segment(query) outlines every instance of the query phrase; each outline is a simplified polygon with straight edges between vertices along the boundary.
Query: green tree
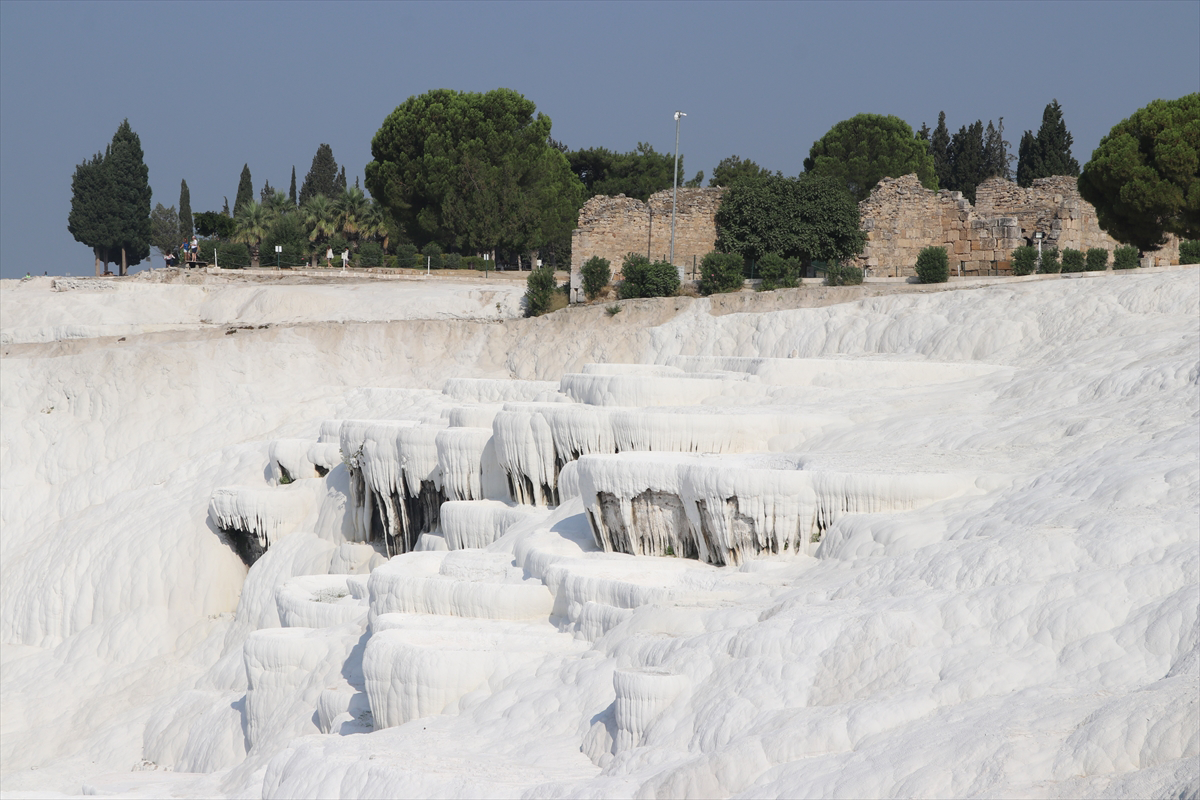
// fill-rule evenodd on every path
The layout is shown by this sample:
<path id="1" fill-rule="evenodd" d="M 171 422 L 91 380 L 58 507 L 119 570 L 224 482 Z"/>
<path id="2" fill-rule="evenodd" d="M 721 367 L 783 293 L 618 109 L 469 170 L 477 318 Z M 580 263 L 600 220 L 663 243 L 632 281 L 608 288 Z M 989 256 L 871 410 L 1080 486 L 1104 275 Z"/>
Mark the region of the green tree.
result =
<path id="1" fill-rule="evenodd" d="M 300 208 L 301 219 L 308 233 L 309 241 L 314 245 L 314 264 L 323 254 L 318 251 L 337 230 L 336 217 L 332 201 L 325 194 L 314 194 Z"/>
<path id="2" fill-rule="evenodd" d="M 932 134 L 930 142 L 930 152 L 934 165 L 934 171 L 940 188 L 949 189 L 953 182 L 951 155 L 950 151 L 951 139 L 945 120 L 945 111 L 940 111 L 938 119 L 938 123 Z"/>
<path id="3" fill-rule="evenodd" d="M 757 260 L 767 253 L 774 253 L 786 258 L 799 258 L 806 269 L 814 260 L 828 261 L 852 257 L 862 250 L 867 235 L 861 230 L 858 206 L 842 181 L 836 178 L 805 173 L 796 178 L 786 178 L 779 175 L 735 184 L 725 192 L 716 216 L 717 237 L 716 247 L 720 252 L 737 253 L 748 259 Z"/>
<path id="4" fill-rule="evenodd" d="M 770 176 L 770 172 L 749 159 L 744 160 L 735 154 L 720 161 L 713 171 L 713 175 L 709 182 L 709 187 L 728 187 L 739 181 L 744 180 Z"/>
<path id="5" fill-rule="evenodd" d="M 195 225 L 193 230 L 201 237 L 211 237 L 221 240 L 228 240 L 232 237 L 234 230 L 234 220 L 222 212 L 210 211 L 208 212 L 198 212 L 193 215 Z"/>
<path id="6" fill-rule="evenodd" d="M 1023 156 L 1019 150 L 1019 160 L 1017 174 L 1019 185 L 1029 187 L 1034 179 L 1059 175 L 1077 176 L 1081 173 L 1079 165 L 1070 152 L 1074 139 L 1065 124 L 1061 108 L 1056 99 L 1045 107 L 1041 126 L 1029 145 L 1025 145 L 1025 136 L 1022 141 Z M 1026 159 L 1028 163 L 1023 167 L 1021 161 Z M 1026 137 L 1031 136 L 1031 132 L 1026 131 Z"/>
<path id="7" fill-rule="evenodd" d="M 344 165 L 341 165 L 339 173 L 335 182 L 335 196 L 339 195 L 347 189 L 347 180 Z"/>
<path id="8" fill-rule="evenodd" d="M 586 197 L 601 195 L 615 196 L 619 194 L 645 201 L 656 192 L 672 188 L 674 153 L 657 153 L 649 143 L 639 142 L 635 149 L 627 153 L 614 152 L 600 146 L 567 153 L 571 170 L 584 186 Z M 680 184 L 685 186 L 684 155 L 680 153 L 677 177 Z"/>
<path id="9" fill-rule="evenodd" d="M 110 246 L 113 256 L 120 254 L 120 275 L 127 275 L 128 266 L 135 265 L 149 256 L 151 231 L 150 204 L 152 195 L 140 140 L 125 119 L 113 137 L 105 163 L 109 179 L 110 200 L 113 214 L 112 240 Z"/>
<path id="10" fill-rule="evenodd" d="M 371 204 L 360 188 L 354 187 L 343 191 L 334 202 L 333 206 L 337 228 L 352 242 L 356 245 L 362 234 L 362 229 L 367 222 Z"/>
<path id="11" fill-rule="evenodd" d="M 1006 180 L 1011 180 L 1011 171 L 1009 167 L 1010 158 L 1009 153 L 1010 143 L 1004 140 L 1003 116 L 995 127 L 990 119 L 983 139 L 983 158 L 982 180 L 993 177 L 1000 177 Z"/>
<path id="12" fill-rule="evenodd" d="M 269 227 L 272 220 L 269 210 L 261 204 L 252 199 L 237 206 L 237 211 L 234 218 L 235 226 L 234 241 L 245 244 L 250 248 L 251 266 L 257 268 L 260 264 L 260 248 L 263 240 L 269 232 Z"/>
<path id="13" fill-rule="evenodd" d="M 291 173 L 291 177 L 288 195 L 289 201 L 294 208 L 298 205 L 297 192 L 297 186 L 295 168 L 293 164 Z"/>
<path id="14" fill-rule="evenodd" d="M 872 114 L 861 114 L 836 124 L 819 140 L 814 143 L 803 165 L 807 173 L 834 178 L 846 186 L 856 201 L 865 199 L 881 179 L 915 173 L 926 188 L 937 190 L 939 186 L 932 156 L 924 142 L 916 138 L 910 126 L 898 117 Z"/>
<path id="15" fill-rule="evenodd" d="M 1032 131 L 1026 130 L 1023 134 L 1019 143 L 1017 160 L 1016 181 L 1020 186 L 1028 188 L 1032 185 L 1036 145 L 1036 138 Z"/>
<path id="16" fill-rule="evenodd" d="M 511 253 L 526 253 L 571 235 L 584 192 L 562 152 L 549 144 L 551 120 L 520 94 L 506 88 L 481 94 L 439 89 L 407 100 L 389 115 L 371 142 L 373 159 L 366 167 L 366 187 L 417 244 L 435 241 L 450 250 L 481 253 L 499 249 Z"/>
<path id="17" fill-rule="evenodd" d="M 969 126 L 962 126 L 951 140 L 952 178 L 952 189 L 960 192 L 973 204 L 976 198 L 976 186 L 986 178 L 986 164 L 984 150 L 984 142 L 982 121 L 977 121 Z"/>
<path id="18" fill-rule="evenodd" d="M 1166 233 L 1189 239 L 1200 238 L 1200 92 L 1171 101 L 1156 100 L 1119 123 L 1102 139 L 1080 176 L 1078 184 L 1082 197 L 1096 208 L 1100 227 L 1118 241 L 1136 246 L 1144 252 L 1157 250 L 1164 244 Z"/>
<path id="19" fill-rule="evenodd" d="M 190 204 L 190 192 L 187 185 L 186 180 L 181 180 L 180 196 L 179 203 L 179 229 L 184 237 L 191 237 L 193 233 L 194 229 L 193 217 Z"/>
<path id="20" fill-rule="evenodd" d="M 109 201 L 109 177 L 105 165 L 105 154 L 99 153 L 77 166 L 72 179 L 72 200 L 68 220 L 68 230 L 76 240 L 92 249 L 94 254 L 96 275 L 102 275 L 110 259 L 110 244 L 113 238 L 111 230 L 114 223 L 112 206 Z"/>
<path id="21" fill-rule="evenodd" d="M 180 224 L 180 216 L 173 206 L 165 207 L 159 202 L 151 213 L 151 245 L 159 251 L 164 256 L 174 251 L 179 247 L 183 236 Z"/>
<path id="22" fill-rule="evenodd" d="M 690 179 L 683 184 L 685 188 L 699 188 L 703 185 L 704 175 L 704 171 L 700 170 Z"/>
<path id="23" fill-rule="evenodd" d="M 242 205 L 253 201 L 253 191 L 251 175 L 248 164 L 244 164 L 239 181 L 234 207 L 234 216 L 236 217 Z"/>
<path id="24" fill-rule="evenodd" d="M 338 195 L 336 186 L 338 173 L 338 167 L 329 144 L 321 143 L 315 154 L 310 168 L 302 184 L 299 196 L 299 204 L 304 205 L 311 198 L 319 194 L 332 199 Z"/>

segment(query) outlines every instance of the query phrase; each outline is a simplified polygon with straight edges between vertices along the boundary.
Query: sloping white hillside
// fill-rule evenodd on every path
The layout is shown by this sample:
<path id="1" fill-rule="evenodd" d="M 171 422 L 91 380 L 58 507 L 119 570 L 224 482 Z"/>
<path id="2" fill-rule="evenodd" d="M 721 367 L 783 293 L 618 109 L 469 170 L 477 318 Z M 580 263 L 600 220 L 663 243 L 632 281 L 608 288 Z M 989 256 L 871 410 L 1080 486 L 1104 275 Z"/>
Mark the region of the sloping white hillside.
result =
<path id="1" fill-rule="evenodd" d="M 0 344 L 130 335 L 203 326 L 256 326 L 318 322 L 385 321 L 411 319 L 502 319 L 520 316 L 524 283 L 473 283 L 468 280 L 441 281 L 387 280 L 317 284 L 250 284 L 216 280 L 197 284 L 155 283 L 147 279 L 110 280 L 33 278 L 25 281 L 5 280 L 0 295 Z"/>
<path id="2" fill-rule="evenodd" d="M 411 319 L 360 325 L 326 321 L 225 333 L 194 324 L 173 333 L 15 349 L 0 369 L 0 616 L 2 789 L 193 796 L 839 796 L 1197 796 L 1200 788 L 1200 285 L 1190 269 L 885 297 L 820 308 L 713 316 L 710 301 L 632 301 L 613 317 L 594 307 L 532 320 Z M 91 333 L 127 321 L 97 305 Z M 38 331 L 59 325 L 33 303 L 24 313 Z"/>

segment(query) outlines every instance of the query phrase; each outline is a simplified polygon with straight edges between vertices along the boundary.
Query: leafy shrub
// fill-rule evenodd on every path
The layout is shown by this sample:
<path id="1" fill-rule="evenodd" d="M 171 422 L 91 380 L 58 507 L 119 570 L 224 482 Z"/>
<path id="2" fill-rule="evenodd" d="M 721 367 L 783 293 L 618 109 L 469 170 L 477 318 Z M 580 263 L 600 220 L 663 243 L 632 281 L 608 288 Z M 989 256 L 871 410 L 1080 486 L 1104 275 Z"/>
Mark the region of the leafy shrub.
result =
<path id="1" fill-rule="evenodd" d="M 680 284 L 677 270 L 673 265 L 662 261 L 652 263 L 644 256 L 630 252 L 623 261 L 622 270 L 623 279 L 618 289 L 619 299 L 673 296 L 678 292 Z"/>
<path id="2" fill-rule="evenodd" d="M 594 300 L 604 289 L 608 284 L 611 278 L 611 262 L 607 259 L 597 256 L 593 256 L 581 267 L 582 281 L 582 288 L 587 299 Z"/>
<path id="3" fill-rule="evenodd" d="M 1044 248 L 1041 255 L 1041 261 L 1039 269 L 1039 273 L 1046 274 L 1053 274 L 1061 272 L 1061 265 L 1059 259 L 1059 254 L 1057 248 Z"/>
<path id="4" fill-rule="evenodd" d="M 198 259 L 211 265 L 215 261 L 222 269 L 238 269 L 250 267 L 250 252 L 248 246 L 243 243 L 232 243 L 206 239 L 199 241 Z M 214 260 L 214 247 L 218 251 Z"/>
<path id="5" fill-rule="evenodd" d="M 410 243 L 399 244 L 395 247 L 396 257 L 395 265 L 399 268 L 412 268 L 416 266 L 417 249 L 416 246 Z"/>
<path id="6" fill-rule="evenodd" d="M 924 248 L 919 252 L 916 262 L 915 269 L 917 276 L 921 283 L 940 283 L 948 281 L 949 275 L 948 257 L 944 247 L 936 246 L 929 246 Z"/>
<path id="7" fill-rule="evenodd" d="M 706 295 L 716 293 L 738 291 L 743 287 L 744 281 L 743 273 L 744 267 L 744 259 L 740 254 L 732 253 L 721 253 L 714 251 L 704 256 L 701 262 L 700 269 L 701 274 L 700 291 Z"/>
<path id="8" fill-rule="evenodd" d="M 1013 276 L 1023 276 L 1032 274 L 1035 270 L 1037 265 L 1037 249 L 1032 246 L 1027 245 L 1016 248 L 1012 252 L 1010 258 Z"/>
<path id="9" fill-rule="evenodd" d="M 441 246 L 434 242 L 430 242 L 422 249 L 421 254 L 424 257 L 419 266 L 426 266 L 432 269 L 441 269 L 443 266 L 443 252 Z"/>
<path id="10" fill-rule="evenodd" d="M 1083 252 L 1072 248 L 1065 248 L 1062 253 L 1061 273 L 1075 273 L 1084 271 L 1086 267 L 1085 256 Z M 1043 259 L 1043 264 L 1045 267 L 1045 259 Z"/>
<path id="11" fill-rule="evenodd" d="M 1114 270 L 1120 270 L 1138 268 L 1139 253 L 1137 248 L 1133 246 L 1122 246 L 1115 249 L 1113 256 L 1113 266 Z"/>
<path id="12" fill-rule="evenodd" d="M 545 313 L 550 310 L 555 292 L 557 288 L 553 269 L 548 266 L 531 271 L 527 281 L 527 290 L 525 294 L 527 316 L 537 316 Z"/>
<path id="13" fill-rule="evenodd" d="M 851 266 L 832 262 L 827 265 L 825 272 L 825 286 L 861 285 L 863 281 L 863 269 Z"/>
<path id="14" fill-rule="evenodd" d="M 1181 240 L 1179 248 L 1179 263 L 1183 265 L 1200 264 L 1200 240 Z"/>
<path id="15" fill-rule="evenodd" d="M 457 253 L 450 253 L 445 255 L 443 260 L 444 268 L 456 270 L 462 268 L 463 257 Z"/>
<path id="16" fill-rule="evenodd" d="M 758 262 L 758 266 L 761 277 L 760 291 L 769 291 L 778 288 L 793 288 L 799 285 L 801 281 L 801 262 L 798 258 L 785 259 L 775 253 L 770 253 L 763 256 Z"/>
<path id="17" fill-rule="evenodd" d="M 1107 271 L 1109 252 L 1102 248 L 1089 248 L 1086 254 L 1086 271 Z"/>
<path id="18" fill-rule="evenodd" d="M 358 260 L 360 267 L 378 267 L 383 265 L 383 248 L 378 242 L 372 241 L 366 241 L 359 246 Z"/>

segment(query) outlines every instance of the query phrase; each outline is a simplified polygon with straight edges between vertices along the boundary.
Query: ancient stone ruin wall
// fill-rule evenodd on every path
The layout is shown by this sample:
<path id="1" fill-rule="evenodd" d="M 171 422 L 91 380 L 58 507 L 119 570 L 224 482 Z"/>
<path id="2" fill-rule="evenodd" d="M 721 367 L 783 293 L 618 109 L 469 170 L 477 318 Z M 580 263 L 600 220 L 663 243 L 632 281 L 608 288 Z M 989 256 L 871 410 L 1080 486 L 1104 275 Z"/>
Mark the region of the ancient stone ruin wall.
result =
<path id="1" fill-rule="evenodd" d="M 648 204 L 623 195 L 593 197 L 585 203 L 579 214 L 578 226 L 572 236 L 571 302 L 583 301 L 581 266 L 594 255 L 609 259 L 616 281 L 624 258 L 630 252 L 646 254 L 648 250 L 652 260 L 667 260 L 670 253 L 672 190 L 664 190 L 651 196 Z M 694 259 L 696 263 L 713 250 L 716 238 L 715 216 L 724 190 L 720 188 L 679 188 L 676 214 L 675 264 L 690 274 Z"/>
<path id="2" fill-rule="evenodd" d="M 1098 246 L 1112 252 L 1119 244 L 1100 229 L 1094 208 L 1079 196 L 1075 179 L 1066 175 L 1035 180 L 1029 189 L 998 177 L 987 180 L 977 188 L 975 207 L 958 192 L 928 190 L 921 186 L 915 174 L 882 181 L 859 208 L 867 244 L 855 263 L 877 277 L 913 276 L 918 252 L 927 245 L 943 246 L 948 250 L 951 274 L 983 274 L 1008 272 L 1012 249 L 1035 242 L 1035 232 L 1044 233 L 1043 246 L 1083 250 Z M 1178 240 L 1173 236 L 1165 247 L 1149 256 L 1156 265 L 1178 261 Z"/>
<path id="3" fill-rule="evenodd" d="M 897 277 L 915 274 L 914 267 L 919 251 L 930 244 L 947 248 L 952 274 L 962 267 L 963 272 L 985 272 L 993 268 L 993 261 L 1006 260 L 1011 250 L 1020 244 L 1017 221 L 1009 216 L 987 220 L 977 218 L 970 203 L 958 192 L 935 192 L 924 188 L 915 174 L 893 179 L 884 178 L 867 199 L 860 203 L 860 216 L 868 241 L 856 263 L 875 277 Z"/>

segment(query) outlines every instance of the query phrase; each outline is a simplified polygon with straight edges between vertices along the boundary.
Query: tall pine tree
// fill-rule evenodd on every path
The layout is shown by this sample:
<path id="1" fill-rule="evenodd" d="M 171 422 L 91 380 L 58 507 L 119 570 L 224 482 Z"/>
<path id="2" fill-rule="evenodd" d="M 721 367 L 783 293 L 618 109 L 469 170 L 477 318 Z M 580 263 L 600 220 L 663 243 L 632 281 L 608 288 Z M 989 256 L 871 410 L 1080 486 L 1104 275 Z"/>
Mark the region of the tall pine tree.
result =
<path id="1" fill-rule="evenodd" d="M 190 192 L 185 179 L 181 183 L 179 206 L 179 211 L 180 231 L 184 237 L 191 237 L 194 229 L 192 213 L 190 203 Z"/>
<path id="2" fill-rule="evenodd" d="M 299 196 L 299 202 L 302 206 L 311 198 L 317 195 L 323 195 L 331 199 L 337 197 L 337 189 L 336 184 L 338 171 L 338 167 L 329 144 L 321 143 L 314 156 L 311 167 L 302 184 Z"/>
<path id="3" fill-rule="evenodd" d="M 291 175 L 290 185 L 288 194 L 289 200 L 292 206 L 297 206 L 297 186 L 295 168 L 293 164 Z"/>
<path id="4" fill-rule="evenodd" d="M 151 232 L 150 203 L 152 193 L 148 180 L 148 171 L 138 135 L 132 131 L 127 119 L 122 122 L 114 136 L 105 163 L 109 173 L 111 200 L 114 211 L 114 237 L 111 243 L 114 256 L 120 252 L 121 275 L 126 275 L 129 267 L 149 257 Z"/>
<path id="5" fill-rule="evenodd" d="M 975 201 L 975 188 L 983 180 L 984 162 L 984 143 L 982 122 L 978 120 L 968 127 L 964 125 L 952 138 L 950 148 L 952 167 L 951 171 L 954 189 L 961 192 L 973 205 Z"/>
<path id="6" fill-rule="evenodd" d="M 1031 130 L 1026 130 L 1022 136 L 1018 148 L 1018 164 L 1016 174 L 1016 182 L 1023 187 L 1031 186 L 1035 169 L 1036 151 L 1036 138 Z"/>
<path id="7" fill-rule="evenodd" d="M 245 164 L 241 173 L 233 210 L 235 215 L 244 203 L 253 202 L 253 192 L 251 174 L 247 164 Z"/>
<path id="8" fill-rule="evenodd" d="M 1056 99 L 1045 107 L 1041 126 L 1036 136 L 1030 131 L 1026 131 L 1019 146 L 1018 156 L 1017 181 L 1020 186 L 1029 187 L 1034 179 L 1059 175 L 1078 177 L 1081 167 L 1071 154 L 1073 137 L 1066 127 L 1061 108 Z"/>
<path id="9" fill-rule="evenodd" d="M 983 168 L 981 174 L 981 181 L 993 177 L 1000 177 L 1006 180 L 1010 180 L 1008 149 L 1011 145 L 1003 139 L 1003 119 L 1001 116 L 998 128 L 989 120 L 983 141 Z"/>
<path id="10" fill-rule="evenodd" d="M 335 195 L 332 197 L 339 197 L 347 188 L 347 180 L 344 165 L 341 168 L 335 183 Z"/>
<path id="11" fill-rule="evenodd" d="M 951 138 L 945 120 L 945 114 L 943 110 L 939 114 L 937 127 L 933 131 L 930 141 L 930 152 L 934 161 L 934 167 L 939 186 L 944 189 L 955 189 L 950 150 Z"/>
<path id="12" fill-rule="evenodd" d="M 106 153 L 97 153 L 90 159 L 78 165 L 72 178 L 72 200 L 68 220 L 68 230 L 76 240 L 91 248 L 94 255 L 96 276 L 102 275 L 110 259 L 109 249 L 112 238 L 113 216 L 109 196 L 109 181 L 105 163 Z"/>

